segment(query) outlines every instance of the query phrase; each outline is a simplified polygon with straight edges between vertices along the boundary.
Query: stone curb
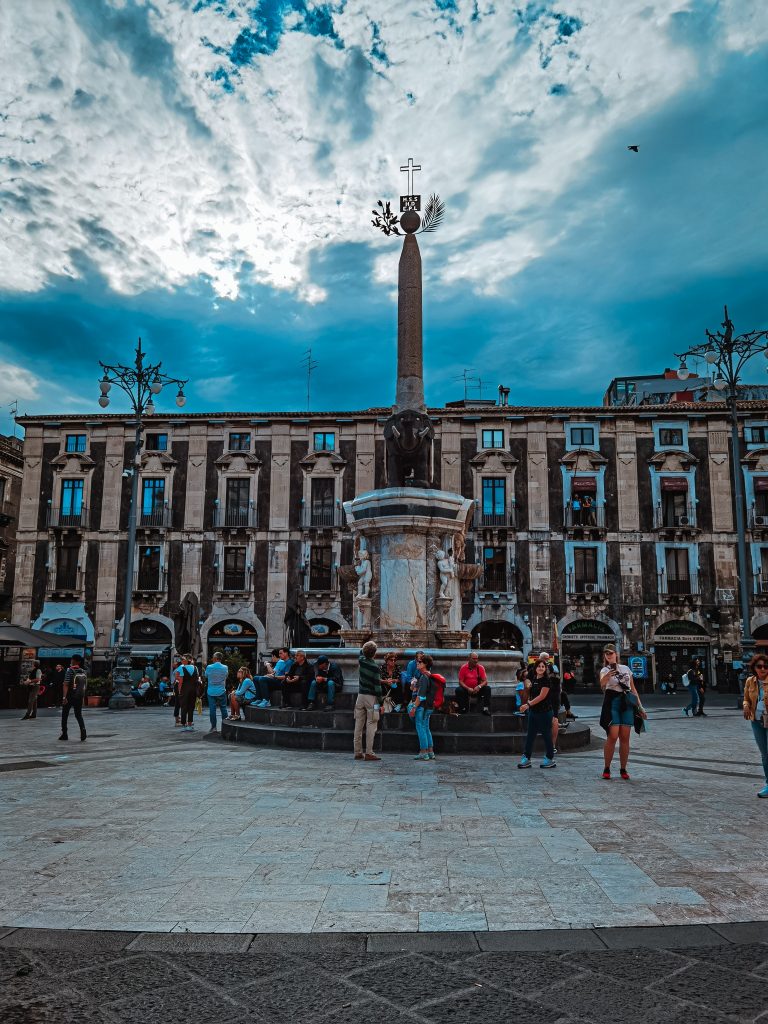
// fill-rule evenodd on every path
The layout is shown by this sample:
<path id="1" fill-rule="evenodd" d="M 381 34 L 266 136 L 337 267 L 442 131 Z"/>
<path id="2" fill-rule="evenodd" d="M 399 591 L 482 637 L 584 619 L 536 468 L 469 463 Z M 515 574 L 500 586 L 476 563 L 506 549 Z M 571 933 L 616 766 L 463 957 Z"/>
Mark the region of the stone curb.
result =
<path id="1" fill-rule="evenodd" d="M 59 949 L 64 944 L 69 951 L 231 952 L 256 954 L 276 948 L 295 953 L 331 952 L 335 953 L 434 952 L 511 952 L 534 951 L 563 952 L 585 950 L 668 949 L 768 942 L 768 921 L 738 923 L 574 929 L 552 929 L 490 932 L 352 933 L 229 933 L 94 931 L 70 929 L 0 928 L 0 948 Z"/>

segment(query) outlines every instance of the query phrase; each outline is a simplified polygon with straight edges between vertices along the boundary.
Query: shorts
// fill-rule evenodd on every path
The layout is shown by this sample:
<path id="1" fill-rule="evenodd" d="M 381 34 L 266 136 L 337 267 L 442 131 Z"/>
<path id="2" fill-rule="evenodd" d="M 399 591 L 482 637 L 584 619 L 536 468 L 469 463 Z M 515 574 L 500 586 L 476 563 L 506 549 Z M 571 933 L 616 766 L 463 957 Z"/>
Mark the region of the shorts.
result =
<path id="1" fill-rule="evenodd" d="M 621 696 L 615 696 L 611 702 L 611 726 L 634 726 L 634 709 L 631 704 L 627 703 L 626 709 L 622 712 L 620 710 Z"/>

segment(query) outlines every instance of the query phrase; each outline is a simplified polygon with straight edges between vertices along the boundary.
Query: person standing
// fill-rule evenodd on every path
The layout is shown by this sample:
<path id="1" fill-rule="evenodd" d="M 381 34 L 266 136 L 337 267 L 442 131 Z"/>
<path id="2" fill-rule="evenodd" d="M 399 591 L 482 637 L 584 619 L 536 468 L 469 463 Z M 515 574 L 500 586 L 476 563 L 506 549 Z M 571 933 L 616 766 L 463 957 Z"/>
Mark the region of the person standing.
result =
<path id="1" fill-rule="evenodd" d="M 605 730 L 607 736 L 604 747 L 604 767 L 602 778 L 608 780 L 611 776 L 611 765 L 617 741 L 619 745 L 620 775 L 623 780 L 628 781 L 630 777 L 627 768 L 630 746 L 630 735 L 635 719 L 635 708 L 643 718 L 647 717 L 639 699 L 632 674 L 626 666 L 621 665 L 616 646 L 609 644 L 604 647 L 604 666 L 601 671 L 599 681 L 604 697 L 600 723 Z"/>
<path id="2" fill-rule="evenodd" d="M 766 702 L 768 694 L 768 658 L 764 652 L 758 652 L 753 657 L 749 666 L 750 672 L 744 684 L 743 713 L 744 719 L 750 721 L 754 738 L 761 756 L 765 785 L 757 794 L 759 798 L 768 798 L 768 712 Z"/>
<path id="3" fill-rule="evenodd" d="M 37 704 L 42 682 L 42 673 L 39 661 L 34 661 L 25 684 L 28 689 L 28 700 L 26 713 L 21 720 L 35 719 L 37 716 Z"/>
<path id="4" fill-rule="evenodd" d="M 205 669 L 205 676 L 207 684 L 207 696 L 211 726 L 208 733 L 217 733 L 217 723 L 216 708 L 220 707 L 222 723 L 226 718 L 227 713 L 226 683 L 229 669 L 223 662 L 223 655 L 221 651 L 214 651 L 213 660 Z"/>
<path id="5" fill-rule="evenodd" d="M 459 707 L 460 713 L 464 714 L 468 712 L 471 698 L 476 698 L 481 705 L 483 714 L 490 715 L 490 699 L 491 693 L 484 667 L 479 662 L 479 653 L 471 652 L 467 662 L 459 669 L 459 685 L 454 693 Z"/>
<path id="6" fill-rule="evenodd" d="M 57 663 L 54 669 L 52 683 L 53 695 L 53 702 L 56 708 L 60 708 L 62 704 L 63 684 L 66 673 L 63 664 Z"/>
<path id="7" fill-rule="evenodd" d="M 173 711 L 175 723 L 175 727 L 181 727 L 180 713 L 181 703 L 181 691 L 183 679 L 183 674 L 181 670 L 183 662 L 180 658 L 174 665 L 172 673 L 172 689 Z"/>
<path id="8" fill-rule="evenodd" d="M 528 697 L 521 707 L 521 712 L 528 712 L 527 732 L 523 756 L 517 766 L 522 769 L 531 767 L 531 757 L 536 736 L 542 734 L 545 747 L 545 756 L 541 763 L 540 768 L 556 768 L 552 738 L 552 709 L 550 693 L 552 685 L 548 662 L 539 658 L 535 665 Z"/>
<path id="9" fill-rule="evenodd" d="M 692 664 L 688 671 L 683 676 L 682 681 L 684 686 L 688 689 L 690 696 L 690 703 L 683 708 L 683 712 L 686 717 L 691 713 L 696 716 L 699 703 L 699 689 L 695 674 L 694 665 Z"/>
<path id="10" fill-rule="evenodd" d="M 382 696 L 382 689 L 380 669 L 374 659 L 378 647 L 374 641 L 368 641 L 363 645 L 359 659 L 359 690 L 354 709 L 354 756 L 355 760 L 378 761 L 382 759 L 372 752 L 380 714 L 380 703 Z M 366 735 L 366 751 L 363 755 L 363 731 Z"/>
<path id="11" fill-rule="evenodd" d="M 691 666 L 688 671 L 689 681 L 692 685 L 695 685 L 698 697 L 698 710 L 694 713 L 698 716 L 708 717 L 704 711 L 706 683 L 704 670 L 700 658 L 694 658 Z"/>
<path id="12" fill-rule="evenodd" d="M 433 739 L 430 728 L 430 719 L 433 713 L 435 697 L 437 688 L 432 676 L 433 660 L 430 655 L 422 654 L 417 664 L 419 674 L 417 690 L 409 709 L 409 715 L 413 717 L 419 742 L 419 752 L 415 759 L 422 761 L 434 760 Z"/>
<path id="13" fill-rule="evenodd" d="M 182 731 L 194 731 L 194 712 L 200 678 L 190 654 L 184 654 L 182 658 L 182 662 L 178 669 L 180 680 L 180 689 L 179 700 Z"/>
<path id="14" fill-rule="evenodd" d="M 86 740 L 86 730 L 82 712 L 82 708 L 87 686 L 87 677 L 82 665 L 82 657 L 78 655 L 72 655 L 70 666 L 65 675 L 63 685 L 63 696 L 60 740 L 68 741 L 67 725 L 70 712 L 71 710 L 80 728 L 80 736 L 81 742 Z"/>

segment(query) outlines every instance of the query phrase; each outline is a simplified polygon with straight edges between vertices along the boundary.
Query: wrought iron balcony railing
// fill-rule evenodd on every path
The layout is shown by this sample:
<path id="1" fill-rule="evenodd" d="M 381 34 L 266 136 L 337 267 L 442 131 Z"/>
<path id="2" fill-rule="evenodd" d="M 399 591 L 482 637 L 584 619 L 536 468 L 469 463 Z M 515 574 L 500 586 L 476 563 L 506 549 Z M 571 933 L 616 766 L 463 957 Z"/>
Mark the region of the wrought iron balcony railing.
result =
<path id="1" fill-rule="evenodd" d="M 656 505 L 654 509 L 654 529 L 680 529 L 693 528 L 697 527 L 696 514 L 696 506 L 688 503 L 683 511 L 678 511 L 670 507 L 665 509 L 662 505 Z"/>
<path id="2" fill-rule="evenodd" d="M 301 526 L 305 529 L 323 529 L 338 528 L 342 526 L 342 510 L 338 508 L 322 507 L 318 508 L 304 507 L 301 513 Z"/>
<path id="3" fill-rule="evenodd" d="M 666 598 L 680 596 L 698 596 L 700 592 L 698 574 L 694 573 L 686 575 L 679 575 L 671 576 L 662 571 L 659 575 L 659 595 Z"/>
<path id="4" fill-rule="evenodd" d="M 47 527 L 57 529 L 65 529 L 69 528 L 88 529 L 88 510 L 84 505 L 76 510 L 49 506 L 47 510 Z"/>
<path id="5" fill-rule="evenodd" d="M 476 529 L 483 528 L 508 528 L 515 529 L 517 526 L 517 510 L 514 504 L 507 511 L 501 512 L 491 512 L 485 511 L 481 508 L 476 509 L 474 517 L 474 526 Z"/>
<path id="6" fill-rule="evenodd" d="M 514 592 L 514 574 L 512 568 L 502 565 L 486 564 L 483 568 L 483 574 L 479 581 L 479 587 L 481 592 L 502 593 L 510 593 Z"/>
<path id="7" fill-rule="evenodd" d="M 258 524 L 257 511 L 252 502 L 244 506 L 238 506 L 214 507 L 214 528 L 227 528 L 231 529 L 246 528 L 256 528 Z"/>
<path id="8" fill-rule="evenodd" d="M 134 591 L 145 593 L 160 593 L 166 591 L 167 574 L 165 569 L 149 569 L 140 567 L 134 574 Z"/>
<path id="9" fill-rule="evenodd" d="M 82 586 L 82 571 L 78 568 L 63 567 L 54 569 L 49 571 L 46 589 L 48 593 L 80 593 Z"/>
<path id="10" fill-rule="evenodd" d="M 171 527 L 172 523 L 172 509 L 166 504 L 161 508 L 157 508 L 149 510 L 139 510 L 137 521 L 138 528 L 159 529 L 167 529 Z"/>
<path id="11" fill-rule="evenodd" d="M 564 525 L 566 529 L 605 529 L 605 508 L 602 504 L 589 507 L 582 506 L 575 509 L 570 501 L 564 508 Z"/>
<path id="12" fill-rule="evenodd" d="M 221 592 L 249 592 L 251 584 L 251 574 L 249 570 L 245 569 L 240 571 L 232 570 L 220 570 L 217 579 L 217 589 Z"/>
<path id="13" fill-rule="evenodd" d="M 586 576 L 581 576 L 574 572 L 569 572 L 567 579 L 567 591 L 569 595 L 603 595 L 607 594 L 607 576 L 605 572 Z"/>

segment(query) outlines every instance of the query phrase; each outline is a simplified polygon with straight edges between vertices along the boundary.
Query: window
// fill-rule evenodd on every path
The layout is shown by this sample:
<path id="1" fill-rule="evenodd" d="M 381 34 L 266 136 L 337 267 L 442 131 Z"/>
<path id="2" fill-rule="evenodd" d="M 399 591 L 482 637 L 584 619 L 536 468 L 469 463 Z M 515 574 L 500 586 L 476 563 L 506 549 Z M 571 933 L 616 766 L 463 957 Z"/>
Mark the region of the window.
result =
<path id="1" fill-rule="evenodd" d="M 575 547 L 574 552 L 574 564 L 575 592 L 584 593 L 590 587 L 597 585 L 598 581 L 598 553 L 596 547 Z"/>
<path id="2" fill-rule="evenodd" d="M 750 443 L 757 444 L 757 443 L 762 444 L 768 443 L 768 426 L 764 425 L 754 426 L 750 427 Z"/>
<path id="3" fill-rule="evenodd" d="M 482 519 L 483 525 L 507 525 L 505 521 L 506 505 L 506 478 L 482 478 Z"/>
<path id="4" fill-rule="evenodd" d="M 225 547 L 224 552 L 224 563 L 223 590 L 246 590 L 246 547 Z"/>
<path id="5" fill-rule="evenodd" d="M 756 482 L 754 494 L 754 512 L 755 516 L 768 517 L 768 490 L 759 489 Z"/>
<path id="6" fill-rule="evenodd" d="M 310 555 L 309 580 L 309 591 L 332 590 L 332 549 L 330 545 L 312 545 Z"/>
<path id="7" fill-rule="evenodd" d="M 63 544 L 58 547 L 56 555 L 56 590 L 73 591 L 77 589 L 80 548 L 79 544 Z"/>
<path id="8" fill-rule="evenodd" d="M 141 525 L 162 525 L 165 502 L 165 478 L 147 478 L 142 481 Z"/>
<path id="9" fill-rule="evenodd" d="M 148 433 L 146 436 L 146 450 L 151 451 L 159 451 L 163 452 L 167 451 L 168 443 L 168 435 L 164 433 Z"/>
<path id="10" fill-rule="evenodd" d="M 319 478 L 311 480 L 311 495 L 310 526 L 334 526 L 335 498 L 335 480 L 331 478 Z"/>
<path id="11" fill-rule="evenodd" d="M 493 429 L 482 429 L 482 447 L 485 449 L 504 449 L 504 431 Z"/>
<path id="12" fill-rule="evenodd" d="M 692 593 L 689 565 L 689 551 L 684 548 L 666 548 L 665 553 L 666 585 L 668 594 L 674 595 L 679 594 L 688 594 Z"/>
<path id="13" fill-rule="evenodd" d="M 67 453 L 82 453 L 86 451 L 86 434 L 67 434 L 65 449 Z"/>
<path id="14" fill-rule="evenodd" d="M 484 591 L 507 592 L 508 588 L 506 557 L 506 549 L 502 547 L 483 547 L 483 574 L 482 587 Z"/>
<path id="15" fill-rule="evenodd" d="M 314 432 L 314 451 L 335 451 L 335 433 L 331 432 Z"/>
<path id="16" fill-rule="evenodd" d="M 688 496 L 687 491 L 666 491 L 662 490 L 662 525 L 666 527 L 673 527 L 686 524 L 681 520 L 684 520 L 688 513 Z"/>
<path id="17" fill-rule="evenodd" d="M 161 548 L 157 546 L 140 546 L 139 551 L 137 578 L 137 590 L 157 591 L 161 589 Z"/>
<path id="18" fill-rule="evenodd" d="M 595 431 L 593 427 L 574 427 L 570 429 L 571 445 L 578 447 L 590 447 L 594 445 L 595 441 Z"/>
<path id="19" fill-rule="evenodd" d="M 633 381 L 616 381 L 615 393 L 616 401 L 620 404 L 627 404 L 636 396 L 636 383 Z"/>
<path id="20" fill-rule="evenodd" d="M 62 480 L 61 501 L 61 525 L 79 525 L 83 510 L 83 481 L 75 479 Z"/>
<path id="21" fill-rule="evenodd" d="M 233 432 L 229 434 L 229 451 L 250 451 L 250 433 Z"/>
<path id="22" fill-rule="evenodd" d="M 762 582 L 764 583 L 768 582 L 768 548 L 760 548 L 760 574 Z"/>
<path id="23" fill-rule="evenodd" d="M 678 428 L 659 428 L 659 443 L 660 447 L 676 447 L 681 448 L 684 444 L 684 433 L 682 429 Z"/>
<path id="24" fill-rule="evenodd" d="M 226 481 L 225 508 L 224 526 L 249 526 L 250 494 L 250 478 L 228 478 Z"/>
<path id="25" fill-rule="evenodd" d="M 0 477 L 0 505 L 4 503 L 6 494 L 6 478 Z"/>

